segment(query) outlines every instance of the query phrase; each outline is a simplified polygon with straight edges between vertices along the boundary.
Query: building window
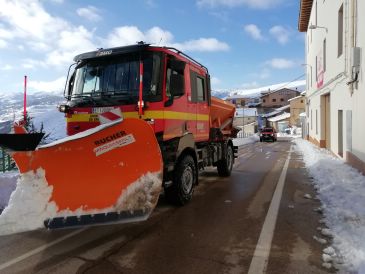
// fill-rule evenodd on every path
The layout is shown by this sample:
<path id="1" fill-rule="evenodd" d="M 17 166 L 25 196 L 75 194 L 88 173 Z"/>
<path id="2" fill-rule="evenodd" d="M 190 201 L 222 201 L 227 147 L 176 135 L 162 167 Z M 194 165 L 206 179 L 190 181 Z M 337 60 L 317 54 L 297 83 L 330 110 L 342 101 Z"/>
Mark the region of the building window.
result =
<path id="1" fill-rule="evenodd" d="M 263 103 L 266 103 L 266 99 L 263 99 Z"/>
<path id="2" fill-rule="evenodd" d="M 282 102 L 284 102 L 284 99 L 282 98 L 279 100 Z"/>
<path id="3" fill-rule="evenodd" d="M 205 93 L 205 88 L 204 79 L 200 77 L 197 77 L 197 100 L 200 102 L 205 101 L 206 98 Z"/>
<path id="4" fill-rule="evenodd" d="M 276 102 L 276 101 L 275 97 L 273 100 L 272 98 L 272 102 Z"/>
<path id="5" fill-rule="evenodd" d="M 299 102 L 304 103 L 304 101 L 302 100 Z"/>
<path id="6" fill-rule="evenodd" d="M 343 51 L 343 5 L 341 5 L 341 6 L 338 13 L 338 57 L 342 55 Z"/>

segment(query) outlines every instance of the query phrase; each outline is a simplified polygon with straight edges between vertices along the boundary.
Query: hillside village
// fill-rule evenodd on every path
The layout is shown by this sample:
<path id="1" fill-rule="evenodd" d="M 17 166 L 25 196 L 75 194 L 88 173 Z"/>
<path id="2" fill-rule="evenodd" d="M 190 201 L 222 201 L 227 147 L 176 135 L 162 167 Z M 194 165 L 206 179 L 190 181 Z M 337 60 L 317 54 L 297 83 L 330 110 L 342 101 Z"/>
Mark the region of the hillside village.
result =
<path id="1" fill-rule="evenodd" d="M 302 132 L 302 129 L 305 125 L 305 91 L 299 91 L 298 88 L 293 89 L 284 87 L 274 90 L 262 90 L 260 93 L 253 96 L 251 95 L 234 94 L 226 98 L 226 101 L 236 105 L 236 113 L 234 123 L 235 126 L 241 128 L 244 136 L 249 136 L 255 134 L 263 127 L 269 126 L 275 128 L 277 132 L 286 133 L 294 133 L 298 134 Z"/>

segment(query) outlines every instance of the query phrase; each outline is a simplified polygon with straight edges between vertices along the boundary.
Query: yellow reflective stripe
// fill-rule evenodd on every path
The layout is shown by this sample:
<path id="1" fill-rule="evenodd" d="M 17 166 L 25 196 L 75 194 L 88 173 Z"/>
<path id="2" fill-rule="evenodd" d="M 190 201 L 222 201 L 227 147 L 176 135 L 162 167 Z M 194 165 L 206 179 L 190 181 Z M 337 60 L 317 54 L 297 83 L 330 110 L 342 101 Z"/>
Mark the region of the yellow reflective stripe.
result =
<path id="1" fill-rule="evenodd" d="M 178 137 L 182 135 L 177 133 L 175 134 L 164 134 L 163 136 L 165 139 L 170 138 Z M 209 137 L 209 133 L 205 134 L 194 134 L 192 135 L 196 138 L 204 138 L 202 137 L 206 138 Z"/>
<path id="2" fill-rule="evenodd" d="M 171 119 L 178 120 L 209 121 L 209 114 L 198 114 L 185 112 L 167 111 L 145 111 L 144 116 L 143 114 L 142 119 Z M 98 121 L 98 114 L 87 114 L 81 113 L 79 114 L 74 114 L 70 117 L 66 118 L 67 122 L 93 122 Z M 122 112 L 122 116 L 125 118 L 139 118 L 138 112 Z"/>

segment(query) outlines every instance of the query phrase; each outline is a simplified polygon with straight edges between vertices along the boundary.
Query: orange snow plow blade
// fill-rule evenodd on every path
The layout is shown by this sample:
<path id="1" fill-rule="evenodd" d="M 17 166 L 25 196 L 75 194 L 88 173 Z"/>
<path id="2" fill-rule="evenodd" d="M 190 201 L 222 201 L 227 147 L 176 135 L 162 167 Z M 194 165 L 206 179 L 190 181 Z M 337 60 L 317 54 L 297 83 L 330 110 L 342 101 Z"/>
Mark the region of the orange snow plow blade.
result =
<path id="1" fill-rule="evenodd" d="M 103 125 L 41 147 L 33 151 L 21 152 L 13 152 L 12 156 L 18 167 L 23 181 L 30 184 L 34 181 L 46 181 L 46 187 L 51 187 L 51 194 L 46 206 L 48 213 L 44 215 L 44 225 L 48 228 L 53 228 L 94 224 L 109 222 L 126 222 L 146 219 L 154 208 L 158 200 L 162 184 L 162 158 L 159 146 L 153 131 L 149 124 L 142 120 L 136 119 L 125 119 L 125 120 Z"/>

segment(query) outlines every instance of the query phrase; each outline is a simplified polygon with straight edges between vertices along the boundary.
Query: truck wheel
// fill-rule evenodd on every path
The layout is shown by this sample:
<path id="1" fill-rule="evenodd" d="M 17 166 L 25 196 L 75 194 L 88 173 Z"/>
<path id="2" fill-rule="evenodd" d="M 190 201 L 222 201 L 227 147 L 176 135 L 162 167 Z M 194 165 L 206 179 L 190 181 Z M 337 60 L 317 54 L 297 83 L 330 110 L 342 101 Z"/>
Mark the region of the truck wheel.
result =
<path id="1" fill-rule="evenodd" d="M 186 155 L 180 160 L 176 166 L 174 175 L 173 184 L 169 187 L 165 188 L 165 196 L 168 201 L 176 205 L 183 205 L 190 201 L 192 197 L 194 187 L 196 183 L 197 178 L 196 177 L 196 167 L 194 159 L 190 155 Z"/>
<path id="2" fill-rule="evenodd" d="M 223 177 L 227 177 L 231 175 L 232 167 L 233 167 L 234 159 L 233 149 L 231 145 L 227 145 L 226 153 L 220 161 L 218 161 L 217 165 L 217 169 L 219 176 Z"/>

